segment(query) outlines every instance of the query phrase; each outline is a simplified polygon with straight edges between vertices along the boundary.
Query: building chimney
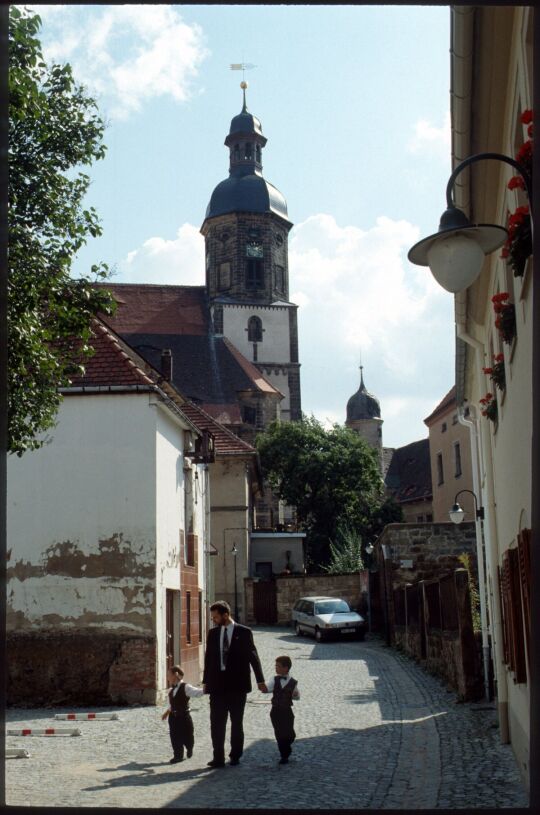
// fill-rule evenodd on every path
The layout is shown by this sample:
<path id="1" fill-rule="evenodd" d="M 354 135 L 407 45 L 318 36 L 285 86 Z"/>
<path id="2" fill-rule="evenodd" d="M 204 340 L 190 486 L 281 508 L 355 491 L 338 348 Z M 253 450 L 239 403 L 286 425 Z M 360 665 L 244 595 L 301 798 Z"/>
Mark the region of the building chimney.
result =
<path id="1" fill-rule="evenodd" d="M 171 349 L 163 349 L 161 353 L 161 372 L 164 379 L 169 382 L 172 380 L 172 370 L 173 366 L 172 359 L 172 354 Z"/>

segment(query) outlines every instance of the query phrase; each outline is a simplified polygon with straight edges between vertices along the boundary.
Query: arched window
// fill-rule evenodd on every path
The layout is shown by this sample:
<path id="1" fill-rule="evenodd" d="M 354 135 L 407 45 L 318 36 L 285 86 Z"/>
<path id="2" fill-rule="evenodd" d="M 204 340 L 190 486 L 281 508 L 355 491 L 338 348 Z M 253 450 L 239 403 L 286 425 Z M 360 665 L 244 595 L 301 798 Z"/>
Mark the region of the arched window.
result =
<path id="1" fill-rule="evenodd" d="M 256 155 L 256 161 L 259 163 L 261 163 L 261 148 L 259 144 L 256 144 L 256 149 L 255 147 Z"/>
<path id="2" fill-rule="evenodd" d="M 235 161 L 239 161 L 240 159 L 240 149 L 239 144 L 235 144 L 234 147 L 234 151 L 233 156 Z"/>
<path id="3" fill-rule="evenodd" d="M 245 159 L 251 160 L 252 158 L 252 143 L 248 141 L 245 145 Z"/>
<path id="4" fill-rule="evenodd" d="M 260 318 L 256 316 L 251 316 L 248 321 L 248 341 L 253 342 L 261 342 L 263 338 L 263 333 L 262 322 Z"/>

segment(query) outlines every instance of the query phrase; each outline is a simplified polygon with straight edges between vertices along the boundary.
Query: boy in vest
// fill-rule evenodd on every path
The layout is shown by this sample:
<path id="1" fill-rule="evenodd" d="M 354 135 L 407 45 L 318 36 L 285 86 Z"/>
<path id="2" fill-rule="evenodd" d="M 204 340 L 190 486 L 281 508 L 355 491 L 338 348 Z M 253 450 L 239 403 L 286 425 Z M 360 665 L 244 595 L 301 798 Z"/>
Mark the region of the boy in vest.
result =
<path id="1" fill-rule="evenodd" d="M 275 666 L 276 676 L 265 684 L 265 692 L 272 693 L 272 704 L 270 716 L 281 757 L 279 764 L 287 764 L 292 751 L 291 746 L 296 737 L 294 726 L 293 699 L 300 700 L 300 694 L 298 688 L 298 682 L 290 676 L 289 672 L 293 663 L 288 655 L 276 657 Z"/>
<path id="2" fill-rule="evenodd" d="M 167 674 L 168 681 L 171 686 L 169 693 L 169 707 L 162 716 L 162 720 L 168 719 L 170 737 L 173 750 L 173 756 L 170 760 L 171 765 L 184 760 L 184 746 L 187 751 L 187 759 L 192 757 L 194 742 L 194 732 L 193 723 L 189 709 L 189 698 L 203 696 L 203 689 L 195 687 L 182 681 L 184 673 L 180 666 L 175 665 L 168 669 Z"/>

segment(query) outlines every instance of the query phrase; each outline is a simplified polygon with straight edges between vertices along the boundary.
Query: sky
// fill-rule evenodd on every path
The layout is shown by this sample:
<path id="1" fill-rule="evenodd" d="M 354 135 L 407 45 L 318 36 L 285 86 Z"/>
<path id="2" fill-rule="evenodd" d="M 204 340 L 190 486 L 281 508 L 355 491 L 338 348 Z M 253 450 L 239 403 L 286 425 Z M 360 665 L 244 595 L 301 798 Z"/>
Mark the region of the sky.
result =
<path id="1" fill-rule="evenodd" d="M 76 78 L 95 99 L 106 124 L 107 157 L 85 170 L 92 180 L 85 204 L 97 208 L 104 232 L 80 251 L 73 265 L 74 274 L 88 274 L 93 263 L 106 262 L 114 271 L 113 282 L 204 285 L 204 241 L 199 232 L 213 188 L 228 175 L 228 149 L 223 145 L 232 118 L 242 110 L 241 72 L 229 70 L 232 62 L 256 66 L 246 70 L 248 109 L 259 118 L 268 141 L 263 153 L 263 176 L 284 194 L 293 226 L 289 236 L 290 301 L 298 304 L 302 410 L 326 424 L 345 421 L 347 400 L 358 389 L 362 362 L 366 387 L 380 402 L 385 447 L 398 447 L 428 436 L 424 421 L 454 383 L 454 334 L 453 297 L 436 284 L 427 268 L 410 265 L 406 253 L 416 241 L 436 231 L 445 203 L 445 187 L 451 171 L 449 101 L 450 9 L 442 6 L 236 5 L 44 5 L 32 7 L 43 19 L 40 35 L 46 62 L 70 62 Z"/>

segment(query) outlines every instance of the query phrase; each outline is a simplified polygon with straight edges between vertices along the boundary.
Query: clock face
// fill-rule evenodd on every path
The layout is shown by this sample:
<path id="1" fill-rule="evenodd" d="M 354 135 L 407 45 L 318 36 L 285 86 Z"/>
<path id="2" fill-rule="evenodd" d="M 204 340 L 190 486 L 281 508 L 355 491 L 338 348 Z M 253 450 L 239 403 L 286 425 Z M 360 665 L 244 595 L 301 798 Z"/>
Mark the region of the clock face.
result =
<path id="1" fill-rule="evenodd" d="M 259 243 L 251 242 L 246 245 L 246 256 L 253 258 L 263 258 L 263 246 Z"/>
<path id="2" fill-rule="evenodd" d="M 221 233 L 219 239 L 222 243 L 226 243 L 229 239 L 230 237 L 229 233 L 225 231 Z"/>
<path id="3" fill-rule="evenodd" d="M 275 242 L 277 246 L 282 246 L 283 242 L 283 237 L 281 234 L 277 233 L 276 233 L 274 237 Z"/>

